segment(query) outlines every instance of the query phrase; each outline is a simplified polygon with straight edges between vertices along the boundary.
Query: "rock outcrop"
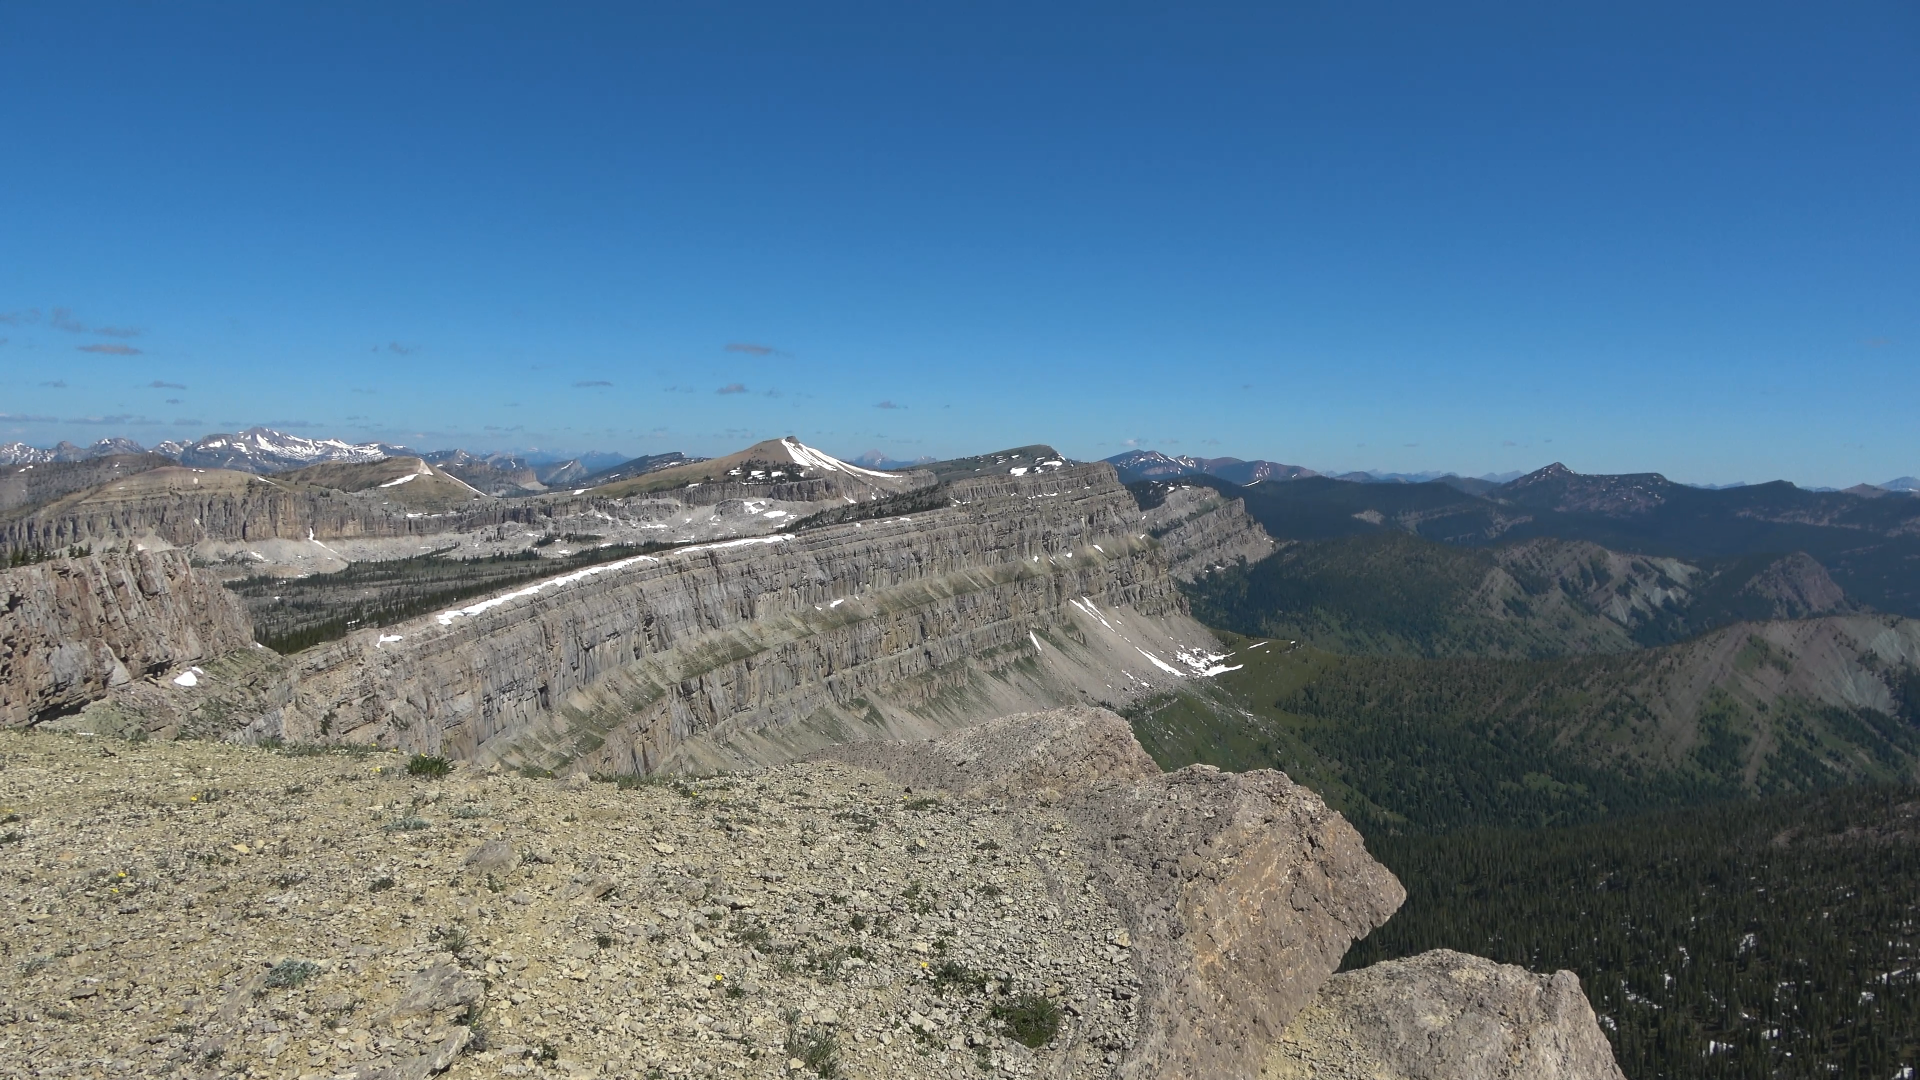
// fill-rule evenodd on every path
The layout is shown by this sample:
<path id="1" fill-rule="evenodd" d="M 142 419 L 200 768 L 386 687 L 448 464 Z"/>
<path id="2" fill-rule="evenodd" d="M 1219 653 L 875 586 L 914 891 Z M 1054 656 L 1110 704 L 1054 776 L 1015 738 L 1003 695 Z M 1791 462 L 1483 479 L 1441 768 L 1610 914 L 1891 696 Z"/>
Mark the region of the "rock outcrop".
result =
<path id="1" fill-rule="evenodd" d="M 228 591 L 194 570 L 183 552 L 118 552 L 74 558 L 64 557 L 0 572 L 0 726 L 27 725 L 72 712 L 134 680 L 209 661 L 223 654 L 251 646 L 251 628 L 243 606 Z M 190 686 L 200 677 L 190 670 L 176 676 Z"/>
<path id="2" fill-rule="evenodd" d="M 1272 1080 L 1625 1080 L 1575 974 L 1566 970 L 1547 976 L 1450 950 L 1438 950 L 1333 976 L 1294 1019 L 1262 1072 Z"/>
<path id="3" fill-rule="evenodd" d="M 1244 499 L 1228 499 L 1211 487 L 1177 483 L 1151 486 L 1139 500 L 1142 505 L 1141 519 L 1148 531 L 1170 551 L 1169 573 L 1178 580 L 1191 581 L 1210 570 L 1262 560 L 1280 547 L 1246 511 Z"/>
<path id="4" fill-rule="evenodd" d="M 1007 716 L 920 742 L 862 742 L 826 748 L 811 757 L 836 760 L 880 772 L 909 788 L 936 788 L 976 800 L 1019 799 L 1053 802 L 1089 790 L 1158 777 L 1162 770 L 1142 748 L 1126 721 L 1104 708 L 1068 707 L 1060 709 Z"/>
<path id="5" fill-rule="evenodd" d="M 1769 604 L 1772 609 L 1759 614 L 1771 619 L 1800 619 L 1857 610 L 1823 565 L 1804 552 L 1796 552 L 1772 562 L 1746 584 L 1741 591 Z"/>
<path id="6" fill-rule="evenodd" d="M 1139 1029 L 1118 1076 L 1249 1077 L 1312 992 L 1336 970 L 1349 945 L 1385 921 L 1406 897 L 1396 878 L 1368 855 L 1358 832 L 1314 794 L 1271 769 L 1235 775 L 1198 765 L 1162 775 L 1140 749 L 1124 719 L 1100 710 L 1065 710 L 995 720 L 918 745 L 837 747 L 822 754 L 879 771 L 898 782 L 927 784 L 975 798 L 1045 799 L 1061 812 L 1088 858 L 1093 879 L 1121 918 L 1139 985 Z"/>

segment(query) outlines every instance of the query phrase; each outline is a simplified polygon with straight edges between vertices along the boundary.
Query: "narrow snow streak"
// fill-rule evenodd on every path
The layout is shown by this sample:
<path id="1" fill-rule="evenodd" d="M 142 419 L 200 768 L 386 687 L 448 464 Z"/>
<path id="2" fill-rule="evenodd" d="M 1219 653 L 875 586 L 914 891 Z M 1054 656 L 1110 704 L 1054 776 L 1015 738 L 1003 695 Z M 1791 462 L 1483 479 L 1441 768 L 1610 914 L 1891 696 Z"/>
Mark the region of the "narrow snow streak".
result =
<path id="1" fill-rule="evenodd" d="M 455 618 L 476 615 L 518 598 L 537 595 L 546 590 L 561 588 L 602 573 L 618 570 L 643 562 L 661 562 L 660 558 L 648 555 L 638 555 L 607 563 L 586 567 L 576 571 L 538 582 L 524 588 L 489 598 L 459 609 L 439 613 L 435 620 L 442 626 L 450 626 Z M 768 537 L 756 537 L 678 548 L 665 554 L 673 555 L 708 550 L 721 550 L 759 544 L 783 543 L 791 538 L 788 534 Z"/>
<path id="2" fill-rule="evenodd" d="M 1176 677 L 1184 677 L 1184 673 L 1147 651 L 1136 646 L 1136 651 L 1139 652 L 1157 667 Z"/>

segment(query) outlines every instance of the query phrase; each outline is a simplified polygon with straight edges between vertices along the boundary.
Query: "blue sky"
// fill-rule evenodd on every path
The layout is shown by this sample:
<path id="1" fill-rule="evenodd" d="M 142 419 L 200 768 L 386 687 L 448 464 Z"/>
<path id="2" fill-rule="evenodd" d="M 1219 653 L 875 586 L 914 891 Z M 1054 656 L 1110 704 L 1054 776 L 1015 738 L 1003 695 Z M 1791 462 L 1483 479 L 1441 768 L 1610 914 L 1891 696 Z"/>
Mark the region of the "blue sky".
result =
<path id="1" fill-rule="evenodd" d="M 1659 470 L 1681 480 L 1844 484 L 1920 473 L 1920 9 L 1910 3 L 1778 4 L 835 5 L 103 4 L 16 2 L 0 9 L 0 440 L 163 439 L 268 422 L 303 433 L 475 448 L 717 452 L 789 432 L 832 451 L 945 456 L 1040 440 L 1087 459 L 1137 446 L 1346 469 L 1508 471 L 1560 460 L 1583 472 Z"/>

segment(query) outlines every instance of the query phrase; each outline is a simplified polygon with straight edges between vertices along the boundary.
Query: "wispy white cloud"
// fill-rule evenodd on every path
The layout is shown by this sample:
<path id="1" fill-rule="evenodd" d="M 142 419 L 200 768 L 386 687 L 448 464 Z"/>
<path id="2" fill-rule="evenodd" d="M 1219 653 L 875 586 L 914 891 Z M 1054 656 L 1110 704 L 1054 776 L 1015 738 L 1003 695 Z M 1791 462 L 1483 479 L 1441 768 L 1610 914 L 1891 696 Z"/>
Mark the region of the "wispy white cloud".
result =
<path id="1" fill-rule="evenodd" d="M 142 350 L 128 345 L 113 343 L 97 343 L 77 347 L 78 351 L 100 354 L 123 356 L 137 355 L 141 354 Z"/>
<path id="2" fill-rule="evenodd" d="M 62 422 L 69 424 L 97 426 L 151 426 L 163 423 L 138 414 L 111 414 L 102 416 L 91 416 L 68 418 Z"/>

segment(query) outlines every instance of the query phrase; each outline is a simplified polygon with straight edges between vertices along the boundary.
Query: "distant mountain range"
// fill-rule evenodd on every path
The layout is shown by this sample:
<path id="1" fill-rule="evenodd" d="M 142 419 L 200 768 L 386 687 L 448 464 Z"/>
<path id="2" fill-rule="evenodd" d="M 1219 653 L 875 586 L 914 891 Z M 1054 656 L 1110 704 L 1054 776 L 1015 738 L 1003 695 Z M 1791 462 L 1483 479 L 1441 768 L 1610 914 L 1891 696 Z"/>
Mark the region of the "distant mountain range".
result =
<path id="1" fill-rule="evenodd" d="M 1233 457 L 1201 458 L 1186 456 L 1170 456 L 1157 451 L 1137 450 L 1103 459 L 1114 465 L 1125 483 L 1147 480 L 1169 480 L 1185 476 L 1206 475 L 1245 487 L 1269 481 L 1287 481 L 1323 476 L 1307 467 L 1263 460 L 1245 460 Z M 1384 473 L 1355 471 L 1332 475 L 1331 479 L 1359 483 L 1379 483 L 1396 484 L 1438 482 L 1447 483 L 1476 494 L 1521 476 L 1520 472 L 1487 475 L 1480 477 L 1462 477 L 1450 472 Z"/>
<path id="2" fill-rule="evenodd" d="M 1304 467 L 1261 460 L 1248 461 L 1232 457 L 1202 458 L 1187 456 L 1170 456 L 1157 451 L 1137 450 L 1105 459 L 1119 472 L 1122 482 L 1129 483 L 1144 480 L 1168 480 L 1191 475 L 1210 475 L 1245 487 L 1271 480 L 1290 480 L 1321 475 Z"/>
<path id="3" fill-rule="evenodd" d="M 1518 471 L 1468 477 L 1452 472 L 1432 471 L 1409 473 L 1355 471 L 1327 475 L 1305 467 L 1261 460 L 1248 461 L 1232 457 L 1206 458 L 1168 455 L 1158 451 L 1136 450 L 1102 459 L 1116 467 L 1123 483 L 1156 480 L 1162 481 L 1192 476 L 1209 476 L 1244 487 L 1268 481 L 1287 481 L 1319 477 L 1346 482 L 1369 484 L 1409 484 L 1440 483 L 1472 495 L 1481 495 L 1528 475 Z M 1873 497 L 1889 493 L 1920 494 L 1920 478 L 1903 477 L 1877 485 L 1861 484 L 1844 490 L 1852 494 Z M 1756 486 L 1741 482 L 1725 484 L 1693 484 L 1684 486 L 1701 490 L 1718 491 Z M 1826 492 L 1836 489 L 1812 488 L 1803 490 Z"/>
<path id="4" fill-rule="evenodd" d="M 258 425 L 240 432 L 210 434 L 192 443 L 166 440 L 149 449 L 125 437 L 106 438 L 84 448 L 67 441 L 46 449 L 19 442 L 0 444 L 0 465 L 78 462 L 123 455 L 160 454 L 188 467 L 227 469 L 258 474 L 283 472 L 319 464 L 371 462 L 416 453 L 403 445 L 380 442 L 352 443 L 336 439 L 310 439 Z M 431 452 L 419 456 L 491 495 L 526 494 L 575 483 L 630 462 L 626 455 L 597 452 L 571 457 L 530 452 L 521 456 L 501 453 L 478 454 L 458 449 Z M 688 459 L 675 454 L 633 460 L 645 462 L 670 458 L 679 463 Z"/>

